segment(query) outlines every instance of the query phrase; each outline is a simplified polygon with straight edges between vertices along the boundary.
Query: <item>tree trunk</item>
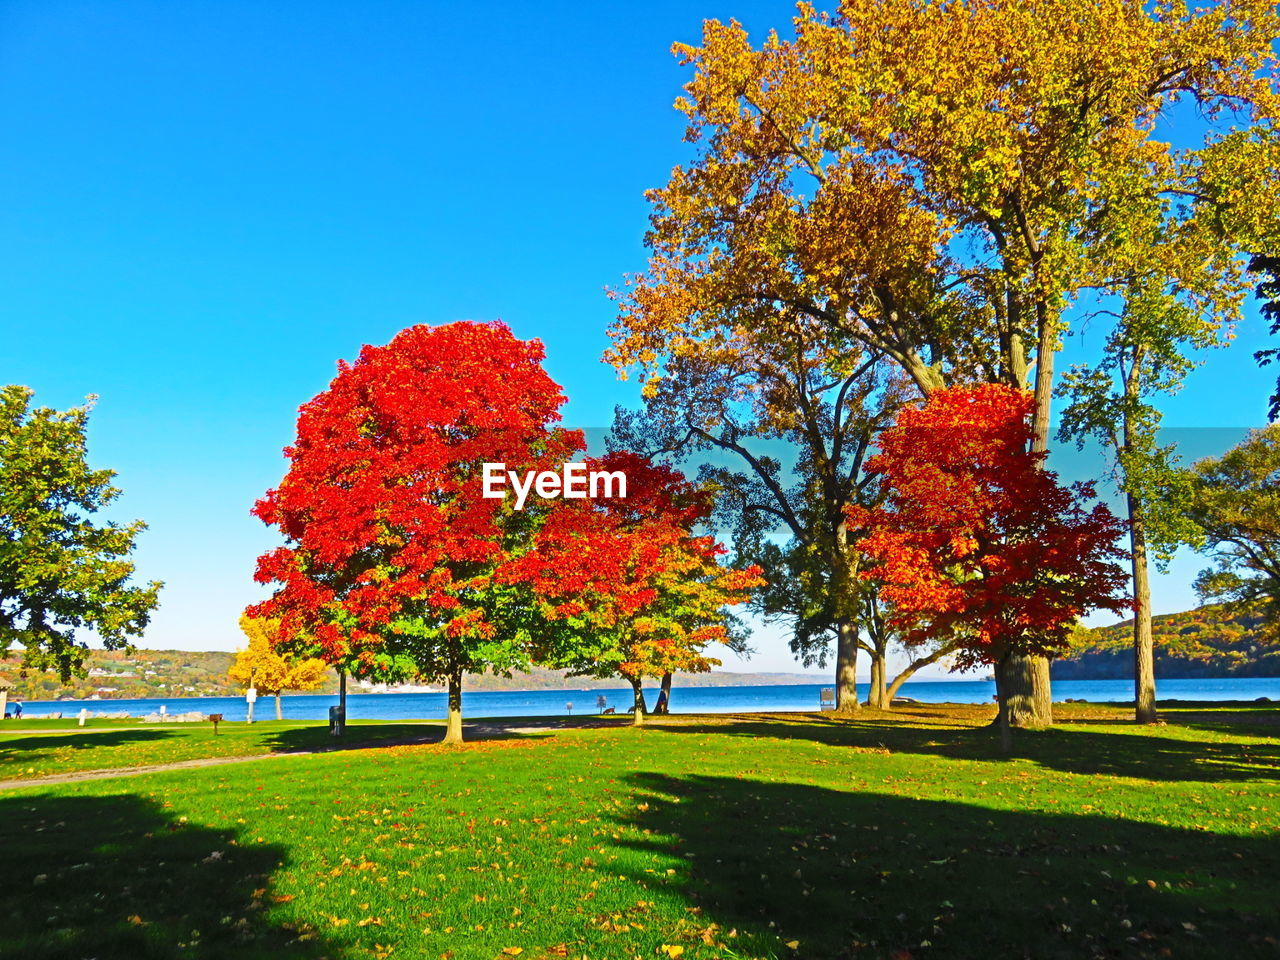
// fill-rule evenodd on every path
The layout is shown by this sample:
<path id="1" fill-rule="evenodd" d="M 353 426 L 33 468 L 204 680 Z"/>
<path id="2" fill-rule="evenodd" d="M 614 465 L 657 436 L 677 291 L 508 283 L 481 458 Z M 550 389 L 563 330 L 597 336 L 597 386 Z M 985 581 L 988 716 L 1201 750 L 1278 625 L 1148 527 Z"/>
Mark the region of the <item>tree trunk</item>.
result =
<path id="1" fill-rule="evenodd" d="M 1012 746 L 1010 701 L 1005 695 L 1002 688 L 1007 688 L 1008 675 L 1012 666 L 1013 656 L 1006 654 L 995 666 L 998 695 L 998 708 L 996 721 L 1000 734 L 1002 751 L 1006 753 L 1011 752 Z"/>
<path id="2" fill-rule="evenodd" d="M 448 714 L 446 734 L 442 742 L 448 744 L 459 744 L 463 743 L 462 718 L 462 670 L 455 668 L 448 674 Z"/>
<path id="3" fill-rule="evenodd" d="M 884 651 L 878 649 L 871 652 L 871 663 L 869 689 L 867 705 L 872 709 L 889 710 L 889 704 L 886 698 L 886 667 Z"/>
<path id="4" fill-rule="evenodd" d="M 890 710 L 890 704 L 886 694 L 888 639 L 888 633 L 883 618 L 880 613 L 878 599 L 874 592 L 865 592 L 863 596 L 864 613 L 863 620 L 869 643 L 863 646 L 871 658 L 870 680 L 867 704 L 873 709 Z"/>
<path id="5" fill-rule="evenodd" d="M 283 720 L 282 710 L 281 692 L 277 690 L 274 695 L 275 701 L 275 706 L 276 720 Z"/>
<path id="6" fill-rule="evenodd" d="M 1126 495 L 1130 535 L 1132 576 L 1135 606 L 1133 626 L 1135 677 L 1135 720 L 1140 723 L 1153 723 L 1157 720 L 1154 668 L 1153 631 L 1145 521 L 1141 503 L 1130 491 Z M 1128 374 L 1125 379 L 1125 397 L 1136 402 L 1140 385 L 1138 377 L 1142 366 L 1142 348 L 1135 345 Z M 1123 424 L 1124 451 L 1132 450 L 1138 440 L 1137 429 L 1127 403 Z"/>
<path id="7" fill-rule="evenodd" d="M 1145 539 L 1145 530 L 1140 508 L 1130 493 L 1127 497 L 1130 526 L 1131 556 L 1135 606 L 1134 626 L 1135 686 L 1135 720 L 1140 723 L 1153 723 L 1157 720 L 1153 644 L 1153 629 L 1151 608 L 1148 560 Z"/>
<path id="8" fill-rule="evenodd" d="M 347 694 L 346 673 L 345 669 L 339 669 L 339 729 L 340 733 L 345 733 L 346 717 L 346 706 Z"/>
<path id="9" fill-rule="evenodd" d="M 1052 721 L 1052 704 L 1048 679 L 1049 663 L 1046 657 L 1009 654 L 998 665 L 995 673 L 1002 720 L 1007 725 L 1022 727 L 1036 727 L 1050 725 Z"/>
<path id="10" fill-rule="evenodd" d="M 858 646 L 857 627 L 852 621 L 842 620 L 839 624 L 837 647 L 835 685 L 836 691 L 836 713 L 850 713 L 860 710 L 861 706 L 858 698 L 856 680 L 856 662 Z"/>
<path id="11" fill-rule="evenodd" d="M 1002 704 L 1008 703 L 1008 722 L 1016 726 L 1052 726 L 1052 697 L 1048 657 L 1014 655 L 1009 658 L 1004 689 L 1000 691 Z M 1038 336 L 1035 375 L 1032 453 L 1046 453 L 1048 448 L 1055 353 L 1055 329 L 1046 304 L 1041 300 L 1035 304 Z"/>
<path id="12" fill-rule="evenodd" d="M 933 652 L 924 657 L 918 658 L 910 663 L 897 675 L 889 686 L 885 695 L 886 709 L 891 709 L 892 701 L 897 695 L 902 685 L 919 670 L 939 660 L 956 649 L 959 645 L 953 642 L 942 646 Z"/>
<path id="13" fill-rule="evenodd" d="M 663 705 L 661 711 L 654 711 L 664 714 L 669 714 L 670 708 L 670 699 L 672 683 L 672 675 L 671 671 L 665 671 L 661 679 L 660 698 Z"/>
<path id="14" fill-rule="evenodd" d="M 633 725 L 639 726 L 643 726 L 647 712 L 647 706 L 644 697 L 641 677 L 626 677 L 633 689 L 634 699 L 634 708 Z"/>

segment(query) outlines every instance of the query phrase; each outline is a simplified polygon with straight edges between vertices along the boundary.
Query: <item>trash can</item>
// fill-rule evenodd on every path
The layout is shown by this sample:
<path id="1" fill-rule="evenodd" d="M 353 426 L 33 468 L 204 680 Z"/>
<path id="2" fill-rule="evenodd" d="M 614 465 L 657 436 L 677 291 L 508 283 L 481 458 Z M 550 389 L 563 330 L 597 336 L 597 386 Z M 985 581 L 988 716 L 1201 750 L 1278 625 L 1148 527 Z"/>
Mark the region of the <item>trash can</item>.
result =
<path id="1" fill-rule="evenodd" d="M 334 705 L 329 708 L 329 714 L 330 732 L 332 736 L 339 736 L 343 733 L 343 729 L 345 724 L 345 716 L 340 706 Z"/>

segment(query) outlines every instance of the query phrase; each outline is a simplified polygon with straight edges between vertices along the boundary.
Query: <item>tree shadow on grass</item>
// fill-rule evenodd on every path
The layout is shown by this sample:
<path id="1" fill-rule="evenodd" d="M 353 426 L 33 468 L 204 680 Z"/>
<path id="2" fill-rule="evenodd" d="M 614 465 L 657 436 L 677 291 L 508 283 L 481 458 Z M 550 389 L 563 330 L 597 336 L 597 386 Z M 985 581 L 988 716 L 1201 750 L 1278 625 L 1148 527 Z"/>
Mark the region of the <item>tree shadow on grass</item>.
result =
<path id="1" fill-rule="evenodd" d="M 210 829 L 173 819 L 156 803 L 132 794 L 97 797 L 22 796 L 0 799 L 0 849 L 4 850 L 0 881 L 0 957 L 27 960 L 143 960 L 247 958 L 337 958 L 344 955 L 339 945 L 272 921 L 267 879 L 285 857 L 282 847 L 267 844 L 235 845 L 236 832 Z"/>
<path id="2" fill-rule="evenodd" d="M 721 777 L 644 774 L 628 778 L 643 803 L 619 823 L 628 828 L 619 843 L 649 854 L 669 854 L 686 861 L 666 883 L 680 890 L 699 913 L 684 934 L 686 944 L 724 944 L 738 957 L 837 958 L 1080 958 L 1146 958 L 1275 957 L 1280 949 L 1280 916 L 1274 909 L 1275 876 L 1280 864 L 1280 839 L 1222 836 L 1108 818 L 1000 811 L 965 804 Z M 652 885 L 655 878 L 648 872 L 635 878 Z"/>
<path id="3" fill-rule="evenodd" d="M 878 717 L 873 719 L 799 719 L 792 721 L 738 719 L 729 723 L 689 723 L 662 727 L 663 732 L 709 734 L 813 741 L 833 746 L 882 747 L 892 752 L 942 756 L 953 759 L 996 761 L 1025 758 L 1051 770 L 1084 775 L 1102 774 L 1154 780 L 1216 782 L 1280 779 L 1280 744 L 1225 742 L 1186 739 L 1138 732 L 1142 727 L 1105 720 L 1076 721 L 1043 730 L 1016 730 L 1011 753 L 1001 751 L 998 732 L 984 727 L 935 725 L 928 727 Z M 1232 733 L 1231 725 L 1215 725 L 1208 729 L 1221 733 Z M 1088 729 L 1089 724 L 1103 725 L 1116 732 L 1095 732 Z"/>
<path id="4" fill-rule="evenodd" d="M 140 730 L 121 730 L 98 733 L 50 734 L 0 739 L 0 770 L 8 763 L 36 761 L 61 750 L 101 749 L 161 740 L 174 736 L 175 731 L 138 729 Z"/>
<path id="5" fill-rule="evenodd" d="M 286 753 L 354 749 L 429 741 L 443 736 L 443 726 L 393 722 L 382 724 L 349 724 L 343 737 L 335 737 L 330 734 L 327 723 L 304 727 L 293 727 L 273 731 L 261 741 L 274 752 Z"/>
<path id="6" fill-rule="evenodd" d="M 327 725 L 277 731 L 265 742 L 276 752 L 309 752 L 441 743 L 446 731 L 444 721 L 433 724 L 416 723 L 350 724 L 342 737 L 330 736 Z M 540 739 L 562 729 L 596 727 L 618 727 L 622 724 L 591 717 L 577 718 L 536 717 L 532 718 L 481 718 L 464 720 L 464 741 L 527 739 Z"/>
<path id="7" fill-rule="evenodd" d="M 120 730 L 98 733 L 69 734 L 57 733 L 35 733 L 31 736 L 0 739 L 0 755 L 13 751 L 36 749 L 42 747 L 82 749 L 103 746 L 114 746 L 133 742 L 158 740 L 173 736 L 175 732 L 168 730 L 139 729 L 135 730 Z"/>

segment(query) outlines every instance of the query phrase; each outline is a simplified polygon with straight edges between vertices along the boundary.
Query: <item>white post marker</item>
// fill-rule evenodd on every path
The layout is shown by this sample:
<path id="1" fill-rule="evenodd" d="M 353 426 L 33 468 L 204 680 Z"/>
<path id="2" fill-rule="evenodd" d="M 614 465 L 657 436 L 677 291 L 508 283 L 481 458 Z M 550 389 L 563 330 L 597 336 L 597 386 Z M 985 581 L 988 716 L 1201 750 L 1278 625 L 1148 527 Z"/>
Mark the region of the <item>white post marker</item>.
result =
<path id="1" fill-rule="evenodd" d="M 257 691 L 255 687 L 249 687 L 246 691 L 245 697 L 247 705 L 247 723 L 253 723 L 253 718 L 254 704 L 257 698 Z"/>
<path id="2" fill-rule="evenodd" d="M 88 714 L 87 708 L 82 707 L 79 713 L 78 718 L 78 726 L 84 726 L 87 718 Z"/>

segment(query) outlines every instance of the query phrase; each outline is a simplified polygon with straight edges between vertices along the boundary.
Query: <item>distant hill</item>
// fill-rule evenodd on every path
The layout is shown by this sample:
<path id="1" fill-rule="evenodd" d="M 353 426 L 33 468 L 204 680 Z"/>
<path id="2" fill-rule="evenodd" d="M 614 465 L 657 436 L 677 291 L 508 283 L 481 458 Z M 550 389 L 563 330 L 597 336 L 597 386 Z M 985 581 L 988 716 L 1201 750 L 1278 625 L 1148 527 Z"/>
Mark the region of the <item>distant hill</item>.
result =
<path id="1" fill-rule="evenodd" d="M 170 698 L 208 696 L 239 696 L 244 689 L 226 678 L 235 653 L 225 651 L 189 651 L 136 649 L 132 652 L 91 650 L 86 663 L 87 675 L 62 686 L 55 674 L 32 671 L 22 678 L 16 657 L 0 663 L 0 677 L 15 685 L 8 696 L 25 700 Z M 503 677 L 486 674 L 467 676 L 464 689 L 477 691 L 617 688 L 626 684 L 619 677 L 605 680 L 567 676 L 564 672 L 536 668 L 529 673 Z M 798 673 L 741 673 L 716 671 L 702 674 L 679 674 L 672 680 L 676 687 L 824 683 L 827 677 Z M 332 672 L 325 686 L 312 693 L 336 693 L 338 686 L 337 674 Z M 355 683 L 349 685 L 350 693 L 368 690 Z"/>
<path id="2" fill-rule="evenodd" d="M 1280 677 L 1280 644 L 1268 644 L 1260 638 L 1261 617 L 1253 614 L 1231 616 L 1219 605 L 1208 605 L 1189 611 L 1158 616 L 1153 619 L 1156 675 L 1166 678 Z M 1105 679 L 1131 679 L 1134 675 L 1131 619 L 1114 625 L 1080 631 L 1069 657 L 1053 661 L 1051 669 L 1053 679 L 1072 680 Z"/>
<path id="3" fill-rule="evenodd" d="M 214 696 L 237 694 L 241 690 L 229 681 L 226 674 L 234 658 L 234 653 L 222 651 L 193 652 L 189 651 L 138 649 L 132 652 L 95 650 L 90 652 L 86 662 L 87 675 L 63 686 L 54 672 L 30 671 L 25 678 L 21 677 L 17 659 L 0 662 L 0 674 L 15 685 L 8 696 L 32 700 L 81 699 L 123 699 L 157 697 Z"/>

